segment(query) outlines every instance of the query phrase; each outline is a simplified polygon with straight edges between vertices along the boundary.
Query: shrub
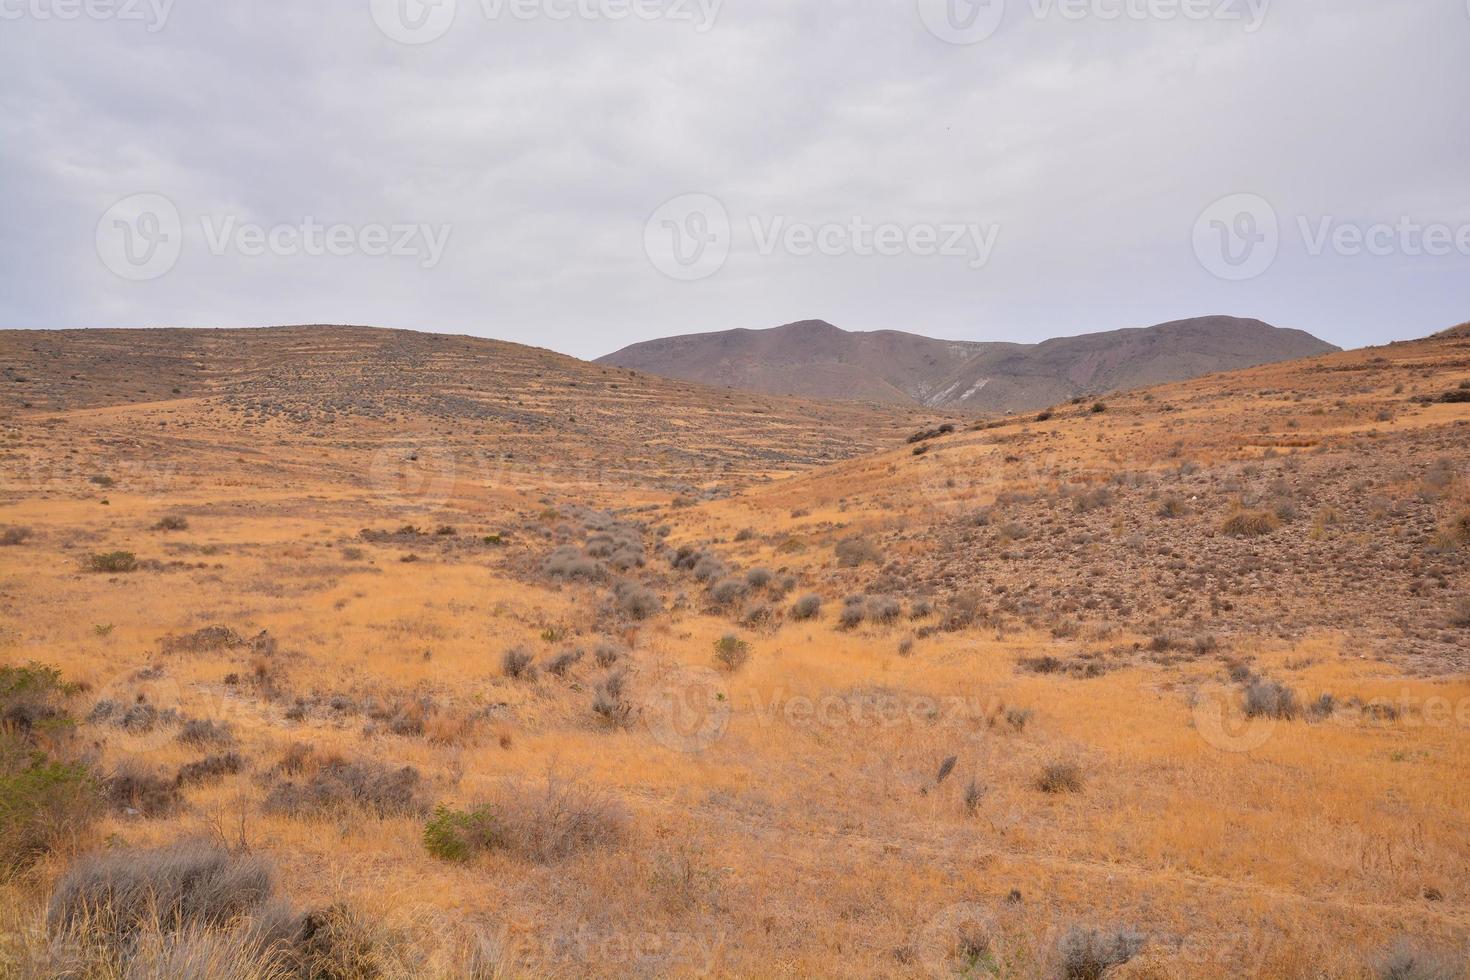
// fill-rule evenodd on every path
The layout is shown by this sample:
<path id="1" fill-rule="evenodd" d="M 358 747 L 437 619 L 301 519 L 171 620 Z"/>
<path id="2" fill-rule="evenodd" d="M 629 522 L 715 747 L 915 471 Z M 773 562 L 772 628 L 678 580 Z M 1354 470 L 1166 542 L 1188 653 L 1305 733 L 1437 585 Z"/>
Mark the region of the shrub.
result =
<path id="1" fill-rule="evenodd" d="M 605 577 L 605 570 L 600 562 L 584 554 L 577 547 L 565 546 L 554 551 L 544 560 L 543 569 L 548 576 L 573 580 L 596 581 Z"/>
<path id="2" fill-rule="evenodd" d="M 559 677 L 564 675 L 574 666 L 584 658 L 584 653 L 581 649 L 565 650 L 552 660 L 547 667 L 547 672 Z"/>
<path id="3" fill-rule="evenodd" d="M 499 828 L 488 806 L 480 806 L 463 812 L 439 804 L 425 826 L 423 837 L 424 846 L 431 856 L 450 862 L 466 862 L 478 852 L 501 846 Z"/>
<path id="4" fill-rule="evenodd" d="M 626 615 L 636 620 L 642 620 L 652 617 L 662 611 L 662 605 L 658 596 L 652 589 L 633 583 L 621 583 L 616 591 L 619 607 Z"/>
<path id="5" fill-rule="evenodd" d="M 1457 962 L 1454 957 L 1428 951 L 1406 941 L 1401 940 L 1375 963 L 1374 972 L 1377 980 L 1463 980 L 1465 973 L 1463 962 Z"/>
<path id="6" fill-rule="evenodd" d="M 0 879 L 24 870 L 40 857 L 80 838 L 100 814 L 100 800 L 96 782 L 85 765 L 55 761 L 35 750 L 17 733 L 0 729 Z"/>
<path id="7" fill-rule="evenodd" d="M 1450 614 L 1450 624 L 1458 627 L 1470 627 L 1470 596 L 1464 596 L 1457 600 Z"/>
<path id="8" fill-rule="evenodd" d="M 183 842 L 161 849 L 109 851 L 88 855 L 71 866 L 58 881 L 48 907 L 47 923 L 54 932 L 86 931 L 92 938 L 103 937 L 119 948 L 148 924 L 170 933 L 193 927 L 224 927 L 238 921 L 273 895 L 276 886 L 273 868 L 262 857 L 233 854 L 221 847 L 201 842 Z"/>
<path id="9" fill-rule="evenodd" d="M 1237 509 L 1228 516 L 1222 526 L 1223 534 L 1239 537 L 1259 536 L 1271 533 L 1279 527 L 1280 520 L 1273 512 Z"/>
<path id="10" fill-rule="evenodd" d="M 1081 791 L 1083 784 L 1083 778 L 1080 766 L 1071 761 L 1059 761 L 1046 764 L 1036 782 L 1036 786 L 1040 791 L 1051 794 L 1075 793 Z"/>
<path id="11" fill-rule="evenodd" d="M 0 530 L 0 546 L 17 546 L 23 543 L 31 536 L 32 532 L 29 527 L 21 526 L 7 526 Z"/>
<path id="12" fill-rule="evenodd" d="M 116 551 L 109 553 L 101 553 L 92 555 L 89 560 L 89 567 L 93 572 L 106 573 L 126 573 L 134 571 L 138 568 L 138 560 L 133 553 L 125 551 Z"/>
<path id="13" fill-rule="evenodd" d="M 189 526 L 186 518 L 176 515 L 163 515 L 154 526 L 154 530 L 167 531 L 177 531 L 186 530 Z"/>
<path id="14" fill-rule="evenodd" d="M 177 736 L 178 741 L 190 746 L 229 745 L 235 740 L 230 724 L 204 719 L 193 719 L 185 722 Z"/>
<path id="15" fill-rule="evenodd" d="M 1470 509 L 1454 517 L 1450 522 L 1447 529 L 1450 536 L 1455 542 L 1461 545 L 1470 545 Z"/>
<path id="16" fill-rule="evenodd" d="M 867 563 L 880 561 L 883 555 L 878 548 L 866 539 L 859 536 L 851 536 L 838 541 L 834 548 L 834 552 L 840 565 L 844 567 L 855 567 Z"/>
<path id="17" fill-rule="evenodd" d="M 727 570 L 725 565 L 719 558 L 706 554 L 699 557 L 692 567 L 694 577 L 701 583 L 710 583 L 725 575 Z"/>
<path id="18" fill-rule="evenodd" d="M 37 733 L 54 731 L 71 726 L 71 720 L 66 710 L 66 704 L 78 691 L 78 686 L 63 682 L 57 669 L 34 662 L 26 666 L 0 666 L 0 726 L 13 729 L 29 740 Z"/>
<path id="19" fill-rule="evenodd" d="M 1045 655 L 1040 657 L 1023 658 L 1019 661 L 1019 665 L 1028 672 L 1038 674 L 1052 674 L 1060 672 L 1065 666 L 1061 660 L 1053 656 Z"/>
<path id="20" fill-rule="evenodd" d="M 741 580 L 733 577 L 723 579 L 715 583 L 710 589 L 711 599 L 718 605 L 727 606 L 739 600 L 745 594 L 746 588 L 745 583 Z"/>
<path id="21" fill-rule="evenodd" d="M 522 647 L 515 647 L 505 651 L 502 657 L 502 668 L 505 676 L 512 679 L 535 680 L 539 673 L 534 664 L 534 654 Z"/>
<path id="22" fill-rule="evenodd" d="M 492 850 L 503 850 L 539 864 L 552 864 L 583 851 L 620 842 L 626 835 L 628 819 L 623 807 L 601 792 L 549 777 L 544 788 L 533 790 L 509 780 L 490 799 L 461 812 L 440 807 L 425 832 L 425 843 L 431 852 L 448 860 L 467 860 L 475 854 Z"/>
<path id="23" fill-rule="evenodd" d="M 739 670 L 750 658 L 750 648 L 748 643 L 733 634 L 727 634 L 715 643 L 715 652 L 717 661 L 727 670 L 733 672 Z"/>
<path id="24" fill-rule="evenodd" d="M 757 589 L 762 589 L 768 586 L 772 581 L 774 577 L 773 573 L 769 569 L 762 567 L 757 567 L 749 570 L 746 574 L 745 579 L 746 583 L 750 588 Z"/>
<path id="25" fill-rule="evenodd" d="M 598 643 L 594 649 L 594 657 L 599 667 L 608 668 L 616 664 L 626 653 L 625 649 L 620 645 L 610 640 L 603 640 Z"/>
<path id="26" fill-rule="evenodd" d="M 900 602 L 896 599 L 888 596 L 872 596 L 867 599 L 867 614 L 873 621 L 889 625 L 900 617 L 902 611 Z"/>
<path id="27" fill-rule="evenodd" d="M 176 783 L 182 786 L 213 782 L 226 776 L 236 774 L 244 769 L 244 759 L 234 751 L 226 753 L 210 755 L 200 760 L 182 765 L 176 777 Z"/>
<path id="28" fill-rule="evenodd" d="M 1171 495 L 1164 498 L 1160 504 L 1157 512 L 1160 517 L 1167 519 L 1173 519 L 1185 516 L 1188 512 L 1187 506 L 1182 498 L 1176 495 Z"/>
<path id="29" fill-rule="evenodd" d="M 306 818 L 319 818 L 337 815 L 355 809 L 381 817 L 420 814 L 426 807 L 420 796 L 422 779 L 419 772 L 411 767 L 393 767 L 371 760 L 348 761 L 340 759 L 331 759 L 321 763 L 310 777 L 299 783 L 289 780 L 275 785 L 266 796 L 263 807 L 267 812 Z"/>
<path id="30" fill-rule="evenodd" d="M 799 599 L 792 607 L 791 613 L 794 619 L 805 621 L 816 617 L 820 612 L 822 602 L 821 597 L 815 594 L 808 594 Z"/>
<path id="31" fill-rule="evenodd" d="M 1277 682 L 1263 679 L 1256 679 L 1246 686 L 1245 693 L 1245 712 L 1248 718 L 1266 717 L 1290 721 L 1298 715 L 1297 697 L 1293 690 Z"/>
<path id="32" fill-rule="evenodd" d="M 842 628 L 851 629 L 861 624 L 867 616 L 867 610 L 863 596 L 848 596 L 844 601 L 844 605 L 839 617 L 839 623 Z"/>
<path id="33" fill-rule="evenodd" d="M 592 709 L 597 715 L 609 724 L 620 727 L 629 723 L 633 715 L 633 708 L 625 699 L 623 695 L 627 675 L 620 671 L 608 675 L 595 689 Z"/>
<path id="34" fill-rule="evenodd" d="M 177 780 L 163 775 L 139 762 L 127 760 L 120 763 L 103 782 L 104 799 L 115 810 L 147 819 L 153 819 L 168 815 L 178 808 L 182 802 Z"/>
<path id="35" fill-rule="evenodd" d="M 1101 980 L 1111 969 L 1124 965 L 1139 954 L 1144 945 L 1144 936 L 1121 930 L 1105 935 L 1095 930 L 1073 928 L 1062 938 L 1059 948 L 1063 980 Z"/>

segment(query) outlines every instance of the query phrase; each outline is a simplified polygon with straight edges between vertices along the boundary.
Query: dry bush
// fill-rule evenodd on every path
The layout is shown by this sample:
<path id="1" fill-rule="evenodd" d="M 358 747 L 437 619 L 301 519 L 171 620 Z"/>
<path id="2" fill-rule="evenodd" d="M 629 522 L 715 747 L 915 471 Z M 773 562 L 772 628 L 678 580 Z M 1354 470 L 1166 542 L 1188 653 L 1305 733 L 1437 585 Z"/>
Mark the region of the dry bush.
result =
<path id="1" fill-rule="evenodd" d="M 119 763 L 104 780 L 102 785 L 104 798 L 113 809 L 131 815 L 152 819 L 169 815 L 181 806 L 182 799 L 176 778 L 169 777 L 139 761 L 128 759 Z"/>
<path id="2" fill-rule="evenodd" d="M 32 532 L 29 527 L 21 526 L 7 526 L 0 530 L 0 546 L 17 546 L 23 543 L 31 536 Z"/>
<path id="3" fill-rule="evenodd" d="M 726 606 L 733 604 L 744 596 L 746 591 L 745 581 L 732 577 L 722 579 L 711 586 L 709 593 L 712 599 L 717 605 Z"/>
<path id="4" fill-rule="evenodd" d="M 139 566 L 138 560 L 133 552 L 121 551 L 94 554 L 88 559 L 87 566 L 91 571 L 101 573 L 125 573 L 135 571 Z"/>
<path id="5" fill-rule="evenodd" d="M 662 604 L 656 592 L 647 587 L 635 582 L 624 581 L 619 583 L 614 590 L 619 609 L 626 615 L 635 620 L 645 620 L 662 612 Z"/>
<path id="6" fill-rule="evenodd" d="M 606 577 L 606 570 L 602 563 L 587 555 L 574 546 L 564 546 L 553 551 L 545 560 L 543 567 L 544 572 L 551 577 L 571 580 L 598 581 Z"/>
<path id="7" fill-rule="evenodd" d="M 502 669 L 505 676 L 512 679 L 535 680 L 540 673 L 534 664 L 534 654 L 522 647 L 516 647 L 505 651 L 502 657 Z"/>
<path id="8" fill-rule="evenodd" d="M 833 550 L 841 567 L 856 567 L 869 562 L 879 562 L 882 558 L 882 552 L 877 546 L 861 536 L 850 536 L 837 542 Z"/>
<path id="9" fill-rule="evenodd" d="M 791 609 L 791 614 L 794 619 L 801 621 L 809 620 L 817 616 L 820 612 L 822 601 L 820 596 L 813 594 L 809 594 L 798 599 Z"/>
<path id="10" fill-rule="evenodd" d="M 758 567 L 746 571 L 745 582 L 751 589 L 764 589 L 772 582 L 774 575 L 768 568 Z"/>
<path id="11" fill-rule="evenodd" d="M 1461 596 L 1455 603 L 1450 614 L 1450 624 L 1458 627 L 1470 627 L 1470 596 Z"/>
<path id="12" fill-rule="evenodd" d="M 1291 689 L 1277 682 L 1264 679 L 1255 679 L 1246 686 L 1244 710 L 1248 718 L 1265 717 L 1284 720 L 1290 720 L 1296 717 L 1299 711 L 1296 693 Z"/>
<path id="13" fill-rule="evenodd" d="M 197 747 L 210 746 L 227 746 L 235 742 L 231 726 L 227 723 L 222 723 L 207 719 L 192 719 L 185 722 L 176 737 L 178 741 L 184 744 Z"/>
<path id="14" fill-rule="evenodd" d="M 245 765 L 243 757 L 234 752 L 209 755 L 202 759 L 181 766 L 174 780 L 180 786 L 194 785 L 216 781 L 227 775 L 237 774 L 243 770 Z"/>
<path id="15" fill-rule="evenodd" d="M 57 734 L 69 729 L 73 723 L 66 707 L 79 690 L 77 686 L 63 681 L 59 671 L 46 665 L 32 663 L 26 666 L 0 666 L 0 727 L 11 729 L 27 740 L 33 741 L 40 736 Z"/>
<path id="16" fill-rule="evenodd" d="M 626 649 L 619 644 L 611 640 L 603 640 L 598 642 L 594 649 L 594 658 L 599 667 L 610 668 L 620 661 L 627 653 Z"/>
<path id="17" fill-rule="evenodd" d="M 715 653 L 716 659 L 725 670 L 732 672 L 737 671 L 748 662 L 750 655 L 750 648 L 748 643 L 733 634 L 727 634 L 715 643 Z"/>
<path id="18" fill-rule="evenodd" d="M 189 526 L 186 518 L 178 515 L 163 515 L 153 527 L 154 530 L 165 531 L 177 531 L 186 530 Z"/>
<path id="19" fill-rule="evenodd" d="M 1188 507 L 1182 498 L 1176 495 L 1169 495 L 1162 500 L 1157 511 L 1159 517 L 1173 519 L 1185 516 L 1188 512 Z"/>
<path id="20" fill-rule="evenodd" d="M 615 727 L 623 727 L 630 723 L 633 717 L 634 709 L 625 698 L 626 674 L 620 670 L 609 675 L 595 687 L 592 709 L 602 720 Z"/>
<path id="21" fill-rule="evenodd" d="M 82 932 L 120 946 L 150 923 L 167 933 L 190 927 L 220 927 L 235 923 L 275 893 L 275 873 L 265 858 L 232 854 L 223 848 L 203 842 L 187 841 L 159 849 L 110 851 L 91 854 L 75 862 L 57 882 L 46 916 L 52 932 Z"/>
<path id="22" fill-rule="evenodd" d="M 564 651 L 552 659 L 547 667 L 547 672 L 555 676 L 562 677 L 585 658 L 585 652 L 579 649 L 570 649 Z"/>
<path id="23" fill-rule="evenodd" d="M 486 851 L 502 850 L 538 864 L 554 864 L 586 850 L 618 844 L 628 836 L 629 817 L 623 806 L 603 791 L 549 776 L 544 785 L 532 789 L 517 781 L 507 781 L 490 798 L 462 811 L 440 806 L 425 828 L 424 841 L 429 852 L 442 859 L 461 861 Z"/>
<path id="24" fill-rule="evenodd" d="M 1046 765 L 1037 779 L 1036 788 L 1045 793 L 1058 794 L 1080 792 L 1083 787 L 1083 774 L 1081 768 L 1077 763 L 1069 761 L 1056 761 Z"/>
<path id="25" fill-rule="evenodd" d="M 1106 935 L 1094 929 L 1073 928 L 1063 937 L 1059 945 L 1062 977 L 1066 980 L 1101 980 L 1109 971 L 1130 961 L 1141 951 L 1145 943 L 1143 935 L 1119 929 Z"/>
<path id="26" fill-rule="evenodd" d="M 1230 536 L 1243 537 L 1261 536 L 1270 533 L 1279 527 L 1281 521 L 1273 512 L 1237 509 L 1228 516 L 1221 526 L 1222 532 Z"/>
<path id="27" fill-rule="evenodd" d="M 1464 980 L 1466 971 L 1463 959 L 1453 955 L 1429 950 L 1410 942 L 1401 940 L 1374 964 L 1374 976 L 1379 980 Z"/>
<path id="28" fill-rule="evenodd" d="M 843 608 L 839 615 L 839 625 L 845 629 L 852 629 L 859 625 L 866 619 L 867 609 L 864 597 L 855 595 L 845 597 Z"/>
<path id="29" fill-rule="evenodd" d="M 315 771 L 305 774 L 300 782 L 290 779 L 279 782 L 270 789 L 262 805 L 265 812 L 305 819 L 318 819 L 341 815 L 356 810 L 380 817 L 422 814 L 428 807 L 422 795 L 422 777 L 414 767 L 394 767 L 369 759 L 349 761 L 338 757 L 315 762 Z M 309 770 L 313 767 L 309 761 L 305 766 Z"/>

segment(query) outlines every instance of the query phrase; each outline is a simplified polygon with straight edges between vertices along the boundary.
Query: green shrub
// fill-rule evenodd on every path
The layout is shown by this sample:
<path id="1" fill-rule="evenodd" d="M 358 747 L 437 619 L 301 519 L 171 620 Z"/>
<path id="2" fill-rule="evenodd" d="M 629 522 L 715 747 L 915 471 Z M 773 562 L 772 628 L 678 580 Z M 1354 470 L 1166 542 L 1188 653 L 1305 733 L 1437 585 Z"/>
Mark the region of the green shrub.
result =
<path id="1" fill-rule="evenodd" d="M 58 762 L 31 748 L 13 732 L 0 732 L 0 879 L 23 871 L 43 855 L 80 836 L 96 819 L 100 811 L 98 787 L 87 767 L 81 764 Z"/>
<path id="2" fill-rule="evenodd" d="M 750 654 L 750 648 L 748 643 L 733 634 L 727 634 L 715 643 L 716 658 L 725 669 L 733 672 L 739 669 L 748 661 Z"/>
<path id="3" fill-rule="evenodd" d="M 79 691 L 78 685 L 65 683 L 57 669 L 33 662 L 27 666 L 0 666 L 0 727 L 9 727 L 28 739 L 33 733 L 71 726 L 72 721 L 65 709 L 65 703 Z"/>
<path id="4" fill-rule="evenodd" d="M 426 824 L 423 833 L 423 842 L 426 850 L 437 859 L 453 862 L 465 862 L 476 854 L 493 846 L 498 839 L 495 820 L 488 806 L 482 806 L 466 811 L 455 810 L 440 804 Z"/>

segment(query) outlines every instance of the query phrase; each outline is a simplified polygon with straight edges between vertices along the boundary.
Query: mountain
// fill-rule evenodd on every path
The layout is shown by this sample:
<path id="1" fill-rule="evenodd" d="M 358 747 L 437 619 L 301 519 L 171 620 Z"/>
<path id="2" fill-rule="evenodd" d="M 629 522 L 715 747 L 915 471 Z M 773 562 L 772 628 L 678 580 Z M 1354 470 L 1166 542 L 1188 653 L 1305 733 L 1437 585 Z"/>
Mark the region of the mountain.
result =
<path id="1" fill-rule="evenodd" d="M 1207 374 L 1334 352 L 1339 349 L 1302 331 L 1277 328 L 1258 320 L 1211 316 L 1131 329 L 1054 339 L 1038 344 L 948 341 L 895 331 L 852 333 L 820 320 L 801 321 L 767 330 L 738 330 L 667 338 L 631 345 L 596 362 L 668 377 L 807 398 L 858 400 L 993 412 L 1033 410 L 1080 396 L 1183 380 Z"/>

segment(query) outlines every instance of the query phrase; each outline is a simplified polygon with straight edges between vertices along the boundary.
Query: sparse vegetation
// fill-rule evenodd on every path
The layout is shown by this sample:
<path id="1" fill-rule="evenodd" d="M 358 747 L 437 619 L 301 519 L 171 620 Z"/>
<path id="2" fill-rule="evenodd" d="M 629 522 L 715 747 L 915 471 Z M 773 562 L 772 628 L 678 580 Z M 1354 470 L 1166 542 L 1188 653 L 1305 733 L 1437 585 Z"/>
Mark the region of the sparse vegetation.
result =
<path id="1" fill-rule="evenodd" d="M 1281 521 L 1273 512 L 1237 509 L 1226 518 L 1221 529 L 1227 535 L 1238 537 L 1252 537 L 1266 535 L 1277 529 Z"/>
<path id="2" fill-rule="evenodd" d="M 135 553 L 124 551 L 94 554 L 90 558 L 88 564 L 92 571 L 102 573 L 127 573 L 137 570 L 139 563 Z"/>
<path id="3" fill-rule="evenodd" d="M 1044 766 L 1036 781 L 1036 788 L 1044 793 L 1053 794 L 1080 793 L 1083 787 L 1083 775 L 1081 767 L 1075 762 L 1062 760 L 1049 763 Z"/>
<path id="4" fill-rule="evenodd" d="M 747 663 L 750 657 L 750 647 L 748 643 L 733 634 L 726 634 L 715 643 L 715 655 L 718 662 L 725 670 L 733 672 L 737 671 Z"/>

